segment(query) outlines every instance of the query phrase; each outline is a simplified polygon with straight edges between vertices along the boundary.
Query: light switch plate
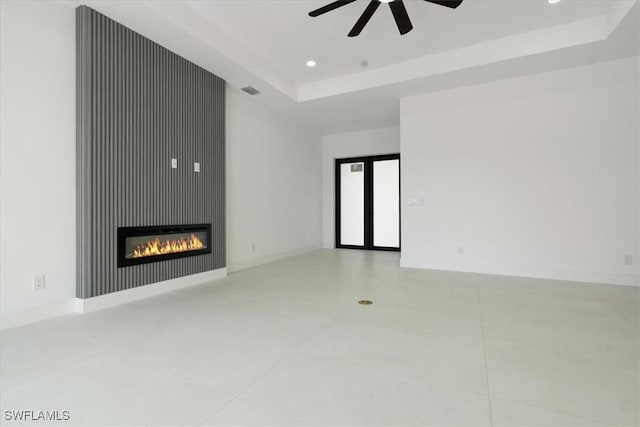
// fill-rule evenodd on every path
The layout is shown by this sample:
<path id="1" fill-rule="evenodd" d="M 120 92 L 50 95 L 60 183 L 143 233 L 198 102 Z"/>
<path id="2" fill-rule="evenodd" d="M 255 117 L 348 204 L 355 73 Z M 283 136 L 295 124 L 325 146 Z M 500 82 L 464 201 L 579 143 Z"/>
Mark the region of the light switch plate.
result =
<path id="1" fill-rule="evenodd" d="M 194 171 L 196 172 L 200 172 L 200 163 L 198 162 L 194 162 Z"/>
<path id="2" fill-rule="evenodd" d="M 409 198 L 408 201 L 409 206 L 412 207 L 420 207 L 424 206 L 424 199 L 422 198 Z"/>
<path id="3" fill-rule="evenodd" d="M 177 160 L 176 158 L 172 158 L 171 161 L 171 166 L 173 169 L 177 169 L 178 165 L 177 164 Z"/>

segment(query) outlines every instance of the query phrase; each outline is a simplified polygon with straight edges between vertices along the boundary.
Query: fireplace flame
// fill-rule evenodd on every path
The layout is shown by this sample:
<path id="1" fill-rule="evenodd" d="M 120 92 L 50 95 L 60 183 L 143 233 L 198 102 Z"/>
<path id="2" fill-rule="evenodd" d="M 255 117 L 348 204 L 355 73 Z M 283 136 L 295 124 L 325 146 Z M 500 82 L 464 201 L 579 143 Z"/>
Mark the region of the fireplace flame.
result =
<path id="1" fill-rule="evenodd" d="M 192 233 L 188 238 L 182 237 L 178 239 L 161 241 L 159 238 L 157 238 L 144 244 L 138 245 L 133 252 L 133 258 L 137 258 L 158 255 L 174 253 L 194 250 L 203 249 L 204 245 L 200 239 Z"/>

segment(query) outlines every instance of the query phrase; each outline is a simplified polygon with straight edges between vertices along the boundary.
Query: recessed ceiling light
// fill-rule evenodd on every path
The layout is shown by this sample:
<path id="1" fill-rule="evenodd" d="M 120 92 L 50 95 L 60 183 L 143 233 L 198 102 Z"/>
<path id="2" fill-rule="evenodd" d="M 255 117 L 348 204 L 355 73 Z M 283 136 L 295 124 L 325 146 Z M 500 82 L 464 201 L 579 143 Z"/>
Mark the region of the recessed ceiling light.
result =
<path id="1" fill-rule="evenodd" d="M 555 4 L 560 2 L 562 0 L 548 0 L 548 3 L 551 4 Z"/>
<path id="2" fill-rule="evenodd" d="M 310 67 L 311 68 L 316 66 L 316 62 L 313 60 L 308 60 L 306 63 L 307 67 Z"/>

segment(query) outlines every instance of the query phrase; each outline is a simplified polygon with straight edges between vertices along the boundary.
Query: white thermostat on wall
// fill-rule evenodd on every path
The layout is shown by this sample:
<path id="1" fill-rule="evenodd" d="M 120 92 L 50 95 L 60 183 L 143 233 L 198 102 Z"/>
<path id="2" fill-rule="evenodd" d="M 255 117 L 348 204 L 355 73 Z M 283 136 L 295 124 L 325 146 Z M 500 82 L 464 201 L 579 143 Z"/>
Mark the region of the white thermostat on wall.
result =
<path id="1" fill-rule="evenodd" d="M 194 172 L 200 172 L 200 163 L 198 162 L 194 162 Z"/>

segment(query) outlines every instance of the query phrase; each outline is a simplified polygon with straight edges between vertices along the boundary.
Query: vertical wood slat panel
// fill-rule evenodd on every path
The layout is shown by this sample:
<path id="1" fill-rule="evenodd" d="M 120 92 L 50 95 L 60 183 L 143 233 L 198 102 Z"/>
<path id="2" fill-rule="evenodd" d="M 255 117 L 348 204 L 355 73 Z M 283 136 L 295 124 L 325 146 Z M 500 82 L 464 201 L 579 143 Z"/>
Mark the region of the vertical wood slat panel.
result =
<path id="1" fill-rule="evenodd" d="M 225 267 L 224 129 L 225 85 L 223 80 L 86 6 L 79 6 L 76 11 L 77 61 L 77 238 L 77 297 L 86 298 L 219 268 Z M 127 226 L 175 225 L 186 223 L 212 223 L 212 254 L 121 268 L 116 268 L 117 228 Z M 171 169 L 171 157 L 178 158 L 178 170 Z M 195 174 L 192 164 L 200 162 L 201 172 Z"/>

